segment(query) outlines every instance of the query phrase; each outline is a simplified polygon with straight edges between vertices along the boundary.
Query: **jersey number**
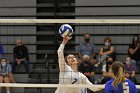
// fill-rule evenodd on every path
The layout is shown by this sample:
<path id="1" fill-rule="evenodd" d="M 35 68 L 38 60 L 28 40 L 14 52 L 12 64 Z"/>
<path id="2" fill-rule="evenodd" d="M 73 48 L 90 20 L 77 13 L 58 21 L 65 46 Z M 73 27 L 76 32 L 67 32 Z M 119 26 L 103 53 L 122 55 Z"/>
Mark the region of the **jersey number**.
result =
<path id="1" fill-rule="evenodd" d="M 71 83 L 73 84 L 77 82 L 77 78 L 74 78 L 74 81 Z"/>
<path id="2" fill-rule="evenodd" d="M 123 89 L 123 93 L 129 93 L 129 86 L 126 87 L 128 88 Z"/>
<path id="3" fill-rule="evenodd" d="M 128 82 L 124 82 L 123 85 L 123 93 L 130 93 L 129 90 Z"/>

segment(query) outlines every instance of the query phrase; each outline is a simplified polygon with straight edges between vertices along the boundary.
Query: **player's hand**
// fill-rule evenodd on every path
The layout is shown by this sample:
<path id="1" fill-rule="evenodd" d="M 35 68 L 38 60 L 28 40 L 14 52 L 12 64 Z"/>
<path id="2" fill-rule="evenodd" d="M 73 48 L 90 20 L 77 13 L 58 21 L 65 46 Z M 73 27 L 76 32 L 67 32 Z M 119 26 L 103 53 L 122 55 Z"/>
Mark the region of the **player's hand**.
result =
<path id="1" fill-rule="evenodd" d="M 65 44 L 73 37 L 66 36 L 68 37 L 63 37 L 63 43 Z"/>

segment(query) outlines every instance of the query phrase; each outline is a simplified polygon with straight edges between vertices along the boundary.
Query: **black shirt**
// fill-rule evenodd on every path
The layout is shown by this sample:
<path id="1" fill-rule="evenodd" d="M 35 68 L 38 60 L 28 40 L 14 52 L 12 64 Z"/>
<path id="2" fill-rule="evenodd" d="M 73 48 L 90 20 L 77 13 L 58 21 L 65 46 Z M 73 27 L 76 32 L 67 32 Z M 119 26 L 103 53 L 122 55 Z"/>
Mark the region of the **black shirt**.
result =
<path id="1" fill-rule="evenodd" d="M 79 66 L 79 71 L 83 73 L 90 72 L 95 72 L 95 68 L 93 66 L 90 62 L 82 62 Z"/>
<path id="2" fill-rule="evenodd" d="M 136 61 L 140 61 L 140 48 L 138 48 L 134 54 L 131 55 L 129 52 L 128 53 L 131 58 L 132 59 L 136 60 Z M 129 49 L 132 48 L 134 50 L 136 47 L 135 45 L 131 44 L 129 45 Z M 128 51 L 129 51 L 129 50 Z"/>
<path id="3" fill-rule="evenodd" d="M 13 51 L 14 53 L 14 60 L 16 58 L 20 59 L 25 58 L 27 60 L 29 60 L 28 50 L 26 46 L 22 45 L 14 47 Z"/>
<path id="4" fill-rule="evenodd" d="M 107 47 L 104 46 L 103 48 L 103 52 L 107 52 L 111 50 L 111 46 Z M 107 54 L 114 59 L 115 53 L 114 52 L 110 54 Z"/>

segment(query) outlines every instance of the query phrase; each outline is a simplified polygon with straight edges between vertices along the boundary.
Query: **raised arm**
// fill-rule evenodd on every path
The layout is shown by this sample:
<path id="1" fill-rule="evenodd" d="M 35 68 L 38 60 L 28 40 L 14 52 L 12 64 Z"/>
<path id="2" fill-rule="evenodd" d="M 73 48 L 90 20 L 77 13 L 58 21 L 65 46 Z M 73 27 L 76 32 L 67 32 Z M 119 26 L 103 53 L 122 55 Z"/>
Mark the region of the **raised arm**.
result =
<path id="1" fill-rule="evenodd" d="M 57 54 L 58 52 L 58 57 L 59 67 L 60 71 L 65 71 L 66 67 L 67 69 L 64 56 L 64 51 L 63 53 L 65 45 L 71 38 L 72 37 L 64 37 L 63 40 L 63 42 L 61 43 L 59 48 L 58 49 Z"/>

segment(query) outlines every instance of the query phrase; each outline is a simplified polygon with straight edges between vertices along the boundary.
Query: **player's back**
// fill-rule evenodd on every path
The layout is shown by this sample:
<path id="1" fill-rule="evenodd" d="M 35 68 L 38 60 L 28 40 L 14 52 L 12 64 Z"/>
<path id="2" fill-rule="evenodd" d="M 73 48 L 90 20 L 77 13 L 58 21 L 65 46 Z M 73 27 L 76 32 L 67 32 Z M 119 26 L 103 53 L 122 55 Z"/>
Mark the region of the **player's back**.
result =
<path id="1" fill-rule="evenodd" d="M 126 91 L 130 91 L 126 93 L 138 93 L 138 89 L 137 91 L 135 84 L 129 80 L 125 80 L 125 83 L 129 84 L 125 86 L 127 87 L 125 88 L 123 88 L 123 84 L 119 84 L 118 88 L 114 88 L 112 85 L 112 83 L 114 79 L 112 79 L 106 83 L 105 89 L 105 93 L 125 93 L 124 90 Z"/>

